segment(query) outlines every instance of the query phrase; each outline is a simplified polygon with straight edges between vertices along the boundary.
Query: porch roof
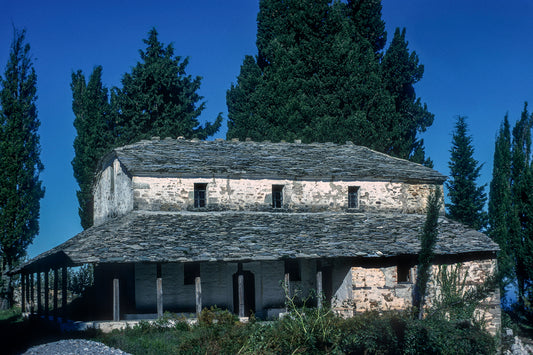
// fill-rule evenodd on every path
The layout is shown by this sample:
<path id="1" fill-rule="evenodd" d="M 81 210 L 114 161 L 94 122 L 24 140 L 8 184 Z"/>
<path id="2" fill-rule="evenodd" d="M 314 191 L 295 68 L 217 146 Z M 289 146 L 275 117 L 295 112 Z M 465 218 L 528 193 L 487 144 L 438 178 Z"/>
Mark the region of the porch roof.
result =
<path id="1" fill-rule="evenodd" d="M 288 258 L 327 258 L 344 257 L 375 258 L 417 254 L 420 249 L 419 237 L 426 215 L 381 213 L 285 213 L 263 212 L 159 212 L 133 211 L 128 214 L 82 232 L 60 245 L 19 266 L 10 272 L 35 271 L 65 265 L 79 265 L 87 263 L 172 262 L 193 262 L 255 260 L 272 260 Z M 499 248 L 489 237 L 442 216 L 439 220 L 439 235 L 435 250 L 436 255 L 445 255 L 478 252 L 494 252 Z"/>

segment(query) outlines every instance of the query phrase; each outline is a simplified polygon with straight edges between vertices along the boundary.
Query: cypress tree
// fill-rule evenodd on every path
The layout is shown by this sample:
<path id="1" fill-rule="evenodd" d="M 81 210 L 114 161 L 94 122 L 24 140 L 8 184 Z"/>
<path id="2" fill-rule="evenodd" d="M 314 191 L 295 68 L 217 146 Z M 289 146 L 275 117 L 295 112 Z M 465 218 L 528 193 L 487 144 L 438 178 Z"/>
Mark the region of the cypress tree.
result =
<path id="1" fill-rule="evenodd" d="M 438 220 L 442 203 L 442 193 L 440 187 L 436 187 L 428 198 L 427 207 L 426 218 L 422 233 L 420 237 L 421 245 L 421 249 L 419 255 L 419 260 L 417 270 L 417 276 L 413 296 L 414 296 L 413 305 L 418 312 L 418 315 L 421 320 L 423 314 L 423 310 L 427 289 L 427 284 L 430 278 L 431 272 L 431 267 L 434 257 L 434 249 L 438 235 Z"/>
<path id="2" fill-rule="evenodd" d="M 512 201 L 512 215 L 509 228 L 511 237 L 510 240 L 511 247 L 514 252 L 514 269 L 518 291 L 518 298 L 520 307 L 524 308 L 525 304 L 524 302 L 530 282 L 533 278 L 531 269 L 533 265 L 531 262 L 532 248 L 531 238 L 533 218 L 533 200 L 532 196 L 533 184 L 532 173 L 530 164 L 531 148 L 531 136 L 532 120 L 528 111 L 526 102 L 521 117 L 516 123 L 512 131 L 511 185 Z"/>
<path id="3" fill-rule="evenodd" d="M 12 267 L 19 259 L 25 255 L 26 249 L 32 242 L 39 229 L 40 200 L 44 195 L 44 189 L 38 175 L 44 169 L 40 159 L 40 142 L 38 131 L 40 124 L 37 114 L 36 102 L 37 98 L 37 78 L 31 58 L 29 44 L 25 43 L 25 31 L 15 30 L 9 58 L 3 77 L 0 77 L 0 236 L 1 263 L 0 268 L 2 275 L 1 309 L 11 307 L 12 295 L 11 278 L 4 272 Z"/>
<path id="4" fill-rule="evenodd" d="M 81 221 L 81 225 L 85 229 L 93 225 L 93 200 L 92 189 L 98 162 L 108 150 L 112 148 L 114 143 L 112 113 L 107 90 L 102 83 L 102 66 L 96 66 L 93 71 L 88 83 L 80 70 L 72 74 L 71 88 L 73 97 L 72 106 L 75 117 L 74 124 L 77 134 L 74 140 L 75 157 L 72 161 L 74 175 L 79 187 L 77 194 L 79 206 L 78 211 Z"/>
<path id="5" fill-rule="evenodd" d="M 488 208 L 489 234 L 492 239 L 497 242 L 501 250 L 498 256 L 498 261 L 500 285 L 503 296 L 505 285 L 513 279 L 513 249 L 511 243 L 510 227 L 512 206 L 511 202 L 511 140 L 509 120 L 506 114 L 495 141 L 492 179 L 490 185 L 490 190 Z"/>
<path id="6" fill-rule="evenodd" d="M 146 50 L 140 50 L 141 61 L 132 69 L 131 73 L 124 74 L 122 81 L 122 88 L 114 88 L 112 95 L 112 102 L 114 109 L 118 113 L 115 132 L 119 145 L 126 144 L 153 136 L 168 137 L 183 136 L 187 138 L 197 138 L 204 139 L 217 132 L 220 127 L 222 119 L 220 113 L 214 124 L 208 123 L 202 128 L 197 118 L 205 107 L 205 102 L 199 102 L 203 98 L 196 92 L 200 89 L 201 78 L 188 76 L 185 70 L 188 63 L 188 57 L 182 60 L 180 56 L 175 56 L 172 43 L 166 46 L 157 39 L 158 34 L 154 27 L 148 34 L 148 39 L 143 40 L 146 45 Z"/>
<path id="7" fill-rule="evenodd" d="M 472 137 L 468 135 L 468 129 L 465 116 L 458 116 L 452 139 L 451 157 L 449 164 L 451 180 L 447 182 L 448 194 L 451 203 L 448 206 L 448 213 L 449 217 L 465 224 L 477 230 L 481 230 L 486 224 L 486 214 L 483 210 L 486 201 L 485 186 L 477 186 L 477 180 L 479 177 L 482 166 L 473 158 L 474 150 L 472 143 Z"/>

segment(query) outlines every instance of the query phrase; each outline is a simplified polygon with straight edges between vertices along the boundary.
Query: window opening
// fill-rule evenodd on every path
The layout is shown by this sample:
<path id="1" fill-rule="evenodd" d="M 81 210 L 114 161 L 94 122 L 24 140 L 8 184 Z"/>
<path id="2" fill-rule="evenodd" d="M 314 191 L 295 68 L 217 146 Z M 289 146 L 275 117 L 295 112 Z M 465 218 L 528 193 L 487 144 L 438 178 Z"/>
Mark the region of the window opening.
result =
<path id="1" fill-rule="evenodd" d="M 282 208 L 283 202 L 283 191 L 284 185 L 272 185 L 272 207 L 275 208 Z"/>
<path id="2" fill-rule="evenodd" d="M 411 282 L 410 271 L 410 265 L 408 264 L 401 264 L 397 265 L 397 282 L 400 283 L 402 282 L 405 283 Z"/>
<path id="3" fill-rule="evenodd" d="M 289 280 L 292 281 L 301 281 L 301 274 L 300 265 L 298 260 L 285 260 L 285 274 L 289 274 Z"/>
<path id="4" fill-rule="evenodd" d="M 197 208 L 201 208 L 206 207 L 207 193 L 207 183 L 195 183 L 194 186 L 194 207 Z"/>
<path id="5" fill-rule="evenodd" d="M 349 186 L 348 189 L 348 208 L 358 208 L 358 195 L 359 187 L 357 186 Z"/>
<path id="6" fill-rule="evenodd" d="M 196 277 L 200 277 L 200 264 L 198 263 L 185 263 L 184 266 L 184 285 L 190 285 L 195 284 L 195 279 Z"/>

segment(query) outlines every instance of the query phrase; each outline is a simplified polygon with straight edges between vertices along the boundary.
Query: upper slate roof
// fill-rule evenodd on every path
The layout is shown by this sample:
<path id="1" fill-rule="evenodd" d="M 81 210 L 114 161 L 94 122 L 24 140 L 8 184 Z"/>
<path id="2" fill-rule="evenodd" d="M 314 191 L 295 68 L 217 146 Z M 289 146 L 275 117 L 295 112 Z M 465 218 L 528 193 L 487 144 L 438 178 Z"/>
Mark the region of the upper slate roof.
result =
<path id="1" fill-rule="evenodd" d="M 23 269 L 34 270 L 41 263 L 51 264 L 49 260 L 60 255 L 66 264 L 146 262 L 193 262 L 255 260 L 274 260 L 288 258 L 323 258 L 346 257 L 375 258 L 417 254 L 420 249 L 419 237 L 425 220 L 425 215 L 380 213 L 286 213 L 264 212 L 158 212 L 136 211 L 84 231 L 62 244 L 40 255 L 11 272 L 19 272 Z M 439 236 L 434 252 L 439 255 L 498 251 L 498 246 L 485 235 L 441 216 L 439 223 Z"/>
<path id="2" fill-rule="evenodd" d="M 306 144 L 298 143 L 242 142 L 218 140 L 214 141 L 205 141 L 177 139 L 169 139 L 143 141 L 113 150 L 103 161 L 103 164 L 117 157 L 131 175 L 144 176 L 219 177 L 243 178 L 306 179 L 329 180 L 370 180 L 403 181 L 417 183 L 443 183 L 446 177 L 434 170 L 421 165 L 374 151 L 368 148 L 351 144 L 340 145 L 329 143 L 320 143 Z"/>

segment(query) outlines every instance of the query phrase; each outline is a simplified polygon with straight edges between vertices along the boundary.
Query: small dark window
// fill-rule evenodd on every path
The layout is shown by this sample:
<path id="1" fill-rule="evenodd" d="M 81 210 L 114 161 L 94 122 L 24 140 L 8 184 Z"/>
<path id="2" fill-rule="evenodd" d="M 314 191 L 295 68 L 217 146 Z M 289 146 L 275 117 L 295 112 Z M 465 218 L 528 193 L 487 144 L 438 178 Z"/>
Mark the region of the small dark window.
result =
<path id="1" fill-rule="evenodd" d="M 190 285 L 195 284 L 195 278 L 200 276 L 200 264 L 198 263 L 185 263 L 184 266 L 184 285 Z"/>
<path id="2" fill-rule="evenodd" d="M 115 188 L 115 174 L 114 163 L 112 163 L 110 167 L 110 193 L 113 194 L 114 194 Z"/>
<path id="3" fill-rule="evenodd" d="M 358 195 L 359 187 L 357 186 L 349 186 L 348 189 L 348 208 L 358 208 Z"/>
<path id="4" fill-rule="evenodd" d="M 194 186 L 194 207 L 197 208 L 201 208 L 206 207 L 207 195 L 207 184 L 205 183 L 195 183 Z"/>
<path id="5" fill-rule="evenodd" d="M 411 282 L 410 271 L 410 265 L 406 264 L 399 264 L 397 267 L 397 282 L 400 283 L 406 283 Z"/>
<path id="6" fill-rule="evenodd" d="M 283 202 L 283 191 L 284 185 L 272 185 L 272 207 L 275 208 L 282 208 Z"/>
<path id="7" fill-rule="evenodd" d="M 289 274 L 289 280 L 292 281 L 301 281 L 301 276 L 300 265 L 298 260 L 285 260 L 285 274 Z"/>

